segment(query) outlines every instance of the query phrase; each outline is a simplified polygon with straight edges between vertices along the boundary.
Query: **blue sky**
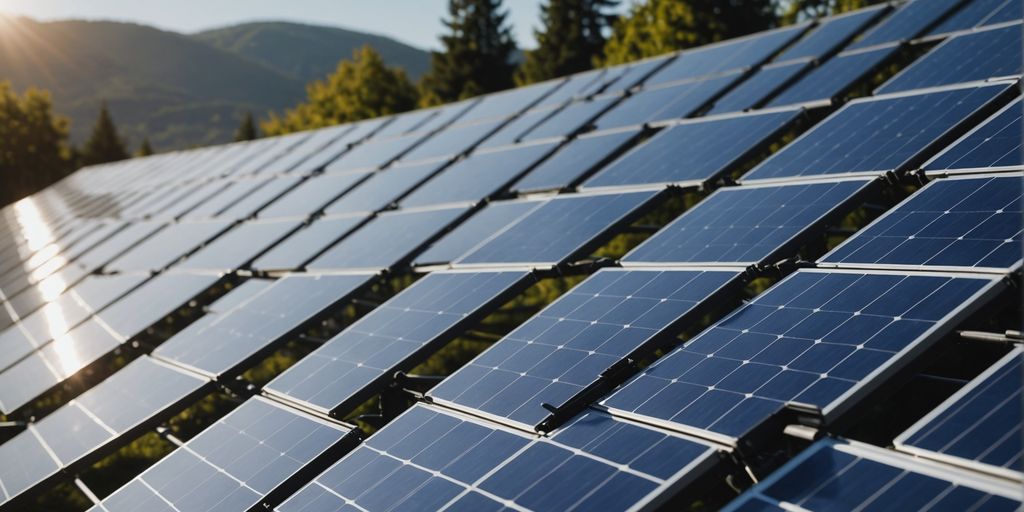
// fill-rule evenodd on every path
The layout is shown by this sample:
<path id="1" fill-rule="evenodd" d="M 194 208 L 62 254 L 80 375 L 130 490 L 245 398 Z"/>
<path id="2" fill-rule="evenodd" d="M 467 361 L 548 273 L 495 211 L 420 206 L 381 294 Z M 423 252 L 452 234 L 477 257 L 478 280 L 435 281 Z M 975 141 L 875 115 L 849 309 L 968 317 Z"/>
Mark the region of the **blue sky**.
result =
<path id="1" fill-rule="evenodd" d="M 252 20 L 285 20 L 337 26 L 386 35 L 420 48 L 438 48 L 437 36 L 444 30 L 440 19 L 446 14 L 447 0 L 0 0 L 0 12 L 23 15 L 42 20 L 77 18 L 132 21 L 181 32 L 190 32 Z M 541 0 L 505 0 L 519 46 L 529 48 L 534 46 L 532 30 L 538 22 Z"/>

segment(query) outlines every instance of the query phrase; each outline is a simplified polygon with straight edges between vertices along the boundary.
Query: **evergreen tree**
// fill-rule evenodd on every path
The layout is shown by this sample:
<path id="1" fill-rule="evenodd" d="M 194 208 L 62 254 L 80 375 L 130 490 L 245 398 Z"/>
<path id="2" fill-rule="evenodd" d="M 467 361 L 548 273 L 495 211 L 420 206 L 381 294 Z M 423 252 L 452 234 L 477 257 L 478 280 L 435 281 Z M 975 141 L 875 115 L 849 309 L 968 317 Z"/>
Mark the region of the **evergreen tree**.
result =
<path id="1" fill-rule="evenodd" d="M 259 138 L 255 122 L 251 113 L 252 112 L 246 112 L 241 123 L 235 133 L 234 140 L 235 142 L 246 141 L 250 141 Z"/>
<path id="2" fill-rule="evenodd" d="M 89 138 L 84 145 L 81 151 L 81 161 L 83 166 L 93 165 L 127 159 L 129 155 L 122 140 L 117 131 L 116 127 L 105 103 L 102 103 L 99 115 Z"/>
<path id="3" fill-rule="evenodd" d="M 771 28 L 776 24 L 776 3 L 771 0 L 647 0 L 633 5 L 629 14 L 620 19 L 614 26 L 613 34 L 605 46 L 603 64 L 614 65 L 678 50 L 690 48 Z"/>
<path id="4" fill-rule="evenodd" d="M 401 69 L 388 67 L 378 53 L 368 45 L 354 51 L 352 60 L 342 60 L 335 72 L 324 80 L 313 82 L 307 88 L 307 100 L 285 113 L 283 117 L 272 115 L 270 120 L 261 125 L 265 134 L 274 135 L 328 126 L 407 111 L 415 107 L 417 100 L 417 90 Z"/>
<path id="5" fill-rule="evenodd" d="M 590 69 L 595 58 L 600 56 L 606 41 L 605 32 L 615 19 L 615 15 L 610 15 L 605 11 L 618 5 L 618 0 L 549 0 L 547 4 L 541 6 L 542 29 L 534 31 L 538 46 L 536 50 L 526 52 L 524 61 L 516 75 L 516 81 L 520 86 Z"/>
<path id="6" fill-rule="evenodd" d="M 136 153 L 136 157 L 143 157 L 153 155 L 154 151 L 147 136 L 144 138 L 139 148 Z"/>
<path id="7" fill-rule="evenodd" d="M 67 145 L 68 121 L 52 112 L 52 103 L 49 93 L 31 88 L 19 97 L 8 82 L 0 82 L 0 181 L 4 184 L 0 189 L 0 205 L 9 203 L 40 190 L 65 176 L 71 169 L 69 149 Z"/>
<path id="8" fill-rule="evenodd" d="M 514 66 L 513 55 L 516 50 L 516 43 L 506 22 L 507 14 L 502 8 L 502 0 L 449 0 L 449 19 L 443 20 L 449 32 L 440 38 L 445 51 L 432 53 L 432 63 L 430 71 L 421 80 L 421 105 L 428 106 L 453 101 L 509 88 L 513 85 Z"/>

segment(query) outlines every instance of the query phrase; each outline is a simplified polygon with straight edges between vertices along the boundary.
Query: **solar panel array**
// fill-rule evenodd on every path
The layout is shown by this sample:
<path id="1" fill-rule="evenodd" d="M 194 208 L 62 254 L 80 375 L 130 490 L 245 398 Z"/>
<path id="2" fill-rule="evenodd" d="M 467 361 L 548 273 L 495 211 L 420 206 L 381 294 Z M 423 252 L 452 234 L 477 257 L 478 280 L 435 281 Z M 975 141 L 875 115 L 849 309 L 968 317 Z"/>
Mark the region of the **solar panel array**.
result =
<path id="1" fill-rule="evenodd" d="M 1021 3 L 1001 0 L 914 0 L 815 20 L 716 44 L 422 110 L 286 136 L 170 153 L 83 169 L 55 185 L 0 211 L 0 412 L 25 424 L 0 445 L 0 510 L 32 508 L 35 499 L 127 444 L 213 393 L 233 393 L 241 404 L 94 505 L 96 511 L 187 510 L 618 510 L 686 507 L 692 500 L 743 510 L 856 508 L 1015 509 L 1022 505 L 1021 349 L 1003 349 L 943 403 L 913 418 L 887 448 L 835 438 L 816 442 L 785 460 L 777 455 L 797 424 L 834 436 L 912 374 L 968 319 L 1011 295 L 1022 268 Z M 584 274 L 579 283 L 436 383 L 405 376 L 534 285 L 563 274 Z M 887 210 L 835 247 L 823 245 L 862 206 Z M 299 359 L 258 384 L 246 376 L 268 356 L 280 350 Z M 349 422 L 376 398 L 381 409 L 370 437 Z M 744 485 L 750 475 L 761 481 L 731 502 L 712 489 Z M 778 278 L 777 283 L 752 298 L 751 279 Z M 801 256 L 818 259 L 791 267 L 778 261 Z M 916 190 L 894 207 L 885 203 L 910 188 Z M 315 345 L 295 352 L 291 342 Z"/>

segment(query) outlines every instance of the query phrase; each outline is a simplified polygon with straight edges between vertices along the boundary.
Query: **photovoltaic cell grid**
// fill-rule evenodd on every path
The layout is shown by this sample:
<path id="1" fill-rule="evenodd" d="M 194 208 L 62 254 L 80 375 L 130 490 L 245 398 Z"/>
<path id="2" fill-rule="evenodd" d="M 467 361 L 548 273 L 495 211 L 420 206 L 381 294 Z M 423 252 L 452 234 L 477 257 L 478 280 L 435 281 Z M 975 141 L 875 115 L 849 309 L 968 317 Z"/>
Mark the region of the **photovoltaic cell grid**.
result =
<path id="1" fill-rule="evenodd" d="M 622 258 L 624 265 L 659 265 L 668 263 L 702 265 L 713 264 L 747 265 L 766 262 L 782 257 L 810 230 L 850 210 L 872 186 L 872 180 L 848 180 L 844 181 L 762 187 L 728 187 L 720 189 L 653 235 Z"/>
<path id="2" fill-rule="evenodd" d="M 710 115 L 749 110 L 759 105 L 768 98 L 774 95 L 800 76 L 804 72 L 811 67 L 811 62 L 806 60 L 764 66 L 751 76 L 723 96 L 715 100 L 713 107 L 704 114 Z"/>
<path id="3" fill-rule="evenodd" d="M 433 272 L 383 304 L 334 337 L 273 380 L 266 388 L 270 393 L 326 413 L 355 407 L 367 399 L 367 395 L 398 370 L 407 370 L 425 358 L 426 351 L 436 349 L 485 316 L 527 283 L 527 272 Z"/>
<path id="4" fill-rule="evenodd" d="M 333 217 L 326 217 L 318 219 L 294 233 L 254 261 L 251 266 L 254 270 L 270 271 L 297 270 L 328 248 L 360 226 L 369 219 L 369 215 L 358 214 L 349 216 Z"/>
<path id="5" fill-rule="evenodd" d="M 296 473 L 311 466 L 325 465 L 329 458 L 353 443 L 352 430 L 276 404 L 271 401 L 259 397 L 250 399 L 124 486 L 108 496 L 91 510 L 95 512 L 192 511 L 248 511 L 263 503 L 273 506 L 285 497 L 281 491 L 302 484 Z"/>
<path id="6" fill-rule="evenodd" d="M 689 432 L 699 432 L 722 442 L 734 443 L 783 409 L 789 401 L 817 406 L 828 419 L 844 411 L 853 398 L 880 383 L 885 376 L 931 344 L 969 312 L 978 307 L 1000 287 L 998 279 L 968 276 L 800 270 L 658 361 L 600 403 L 612 412 Z"/>
<path id="7" fill-rule="evenodd" d="M 603 130 L 675 120 L 691 116 L 741 78 L 740 72 L 726 75 L 693 81 L 660 88 L 643 90 L 625 99 L 595 121 L 595 130 Z"/>
<path id="8" fill-rule="evenodd" d="M 1008 3 L 1015 3 L 1010 0 L 973 0 L 967 2 L 945 20 L 929 32 L 929 36 L 942 35 L 969 29 L 973 27 L 987 25 L 986 20 Z"/>
<path id="9" fill-rule="evenodd" d="M 626 147 L 640 135 L 641 129 L 635 128 L 583 135 L 559 148 L 555 153 L 532 169 L 528 174 L 511 186 L 513 190 L 525 193 L 566 188 L 576 183 L 580 178 L 589 174 Z"/>
<path id="10" fill-rule="evenodd" d="M 426 266 L 450 263 L 501 232 L 506 228 L 545 203 L 545 200 L 513 200 L 511 201 L 499 201 L 491 203 L 455 228 L 417 256 L 414 262 L 414 266 Z"/>
<path id="11" fill-rule="evenodd" d="M 532 437 L 442 410 L 418 404 L 379 432 L 277 508 L 281 512 L 320 510 L 459 510 L 488 511 L 511 510 L 559 511 L 576 510 L 627 510 L 637 505 L 657 506 L 663 497 L 663 491 L 699 476 L 714 463 L 714 451 L 710 446 L 589 411 L 549 439 Z"/>
<path id="12" fill-rule="evenodd" d="M 854 444 L 831 440 L 822 440 L 814 444 L 728 506 L 726 512 L 791 510 L 796 507 L 805 510 L 882 510 L 889 511 L 912 510 L 973 510 L 1012 511 L 1021 508 L 1019 489 L 1003 482 L 990 480 L 894 454 L 885 450 L 858 443 Z"/>
<path id="13" fill-rule="evenodd" d="M 960 139 L 955 143 L 922 166 L 927 173 L 936 174 L 964 172 L 983 170 L 994 171 L 1009 169 L 1024 169 L 1024 149 L 1020 135 L 1024 130 L 1022 119 L 1022 101 L 1017 99 Z"/>
<path id="14" fill-rule="evenodd" d="M 1024 352 L 1018 347 L 1003 358 L 894 440 L 897 449 L 928 458 L 961 465 L 1019 481 L 1024 481 L 1024 450 L 1021 424 L 1024 420 L 1024 399 L 1021 383 Z"/>
<path id="15" fill-rule="evenodd" d="M 866 227 L 821 259 L 822 264 L 848 266 L 926 269 L 930 268 L 1006 272 L 1021 266 L 1022 214 L 1022 177 L 1018 175 L 968 177 L 934 181 Z"/>
<path id="16" fill-rule="evenodd" d="M 861 33 L 864 28 L 878 19 L 889 10 L 889 5 L 882 4 L 839 15 L 821 19 L 816 27 L 808 34 L 788 47 L 773 60 L 777 62 L 785 62 L 799 59 L 820 58 L 839 48 L 850 39 Z"/>
<path id="17" fill-rule="evenodd" d="M 557 300 L 430 391 L 432 399 L 532 428 L 548 415 L 542 403 L 561 406 L 596 381 L 605 370 L 638 352 L 647 350 L 677 334 L 671 329 L 735 279 L 737 272 L 633 270 L 605 270 L 598 272 Z"/>
<path id="18" fill-rule="evenodd" d="M 908 41 L 922 34 L 961 4 L 963 0 L 911 0 L 899 8 L 848 48 L 852 49 L 865 48 L 877 45 Z"/>
<path id="19" fill-rule="evenodd" d="M 841 97 L 865 77 L 895 56 L 899 50 L 899 46 L 887 46 L 881 48 L 842 53 L 829 59 L 803 76 L 793 84 L 788 86 L 777 95 L 767 102 L 766 107 L 775 107 L 800 104 L 812 104 L 830 101 Z"/>
<path id="20" fill-rule="evenodd" d="M 996 104 L 1013 86 L 1004 83 L 972 87 L 965 87 L 925 93 L 888 96 L 853 101 L 769 158 L 743 177 L 744 181 L 823 175 L 858 174 L 880 174 L 890 171 L 906 171 L 921 163 L 930 150 L 950 137 L 959 135 L 958 130 L 970 126 L 970 121 Z"/>

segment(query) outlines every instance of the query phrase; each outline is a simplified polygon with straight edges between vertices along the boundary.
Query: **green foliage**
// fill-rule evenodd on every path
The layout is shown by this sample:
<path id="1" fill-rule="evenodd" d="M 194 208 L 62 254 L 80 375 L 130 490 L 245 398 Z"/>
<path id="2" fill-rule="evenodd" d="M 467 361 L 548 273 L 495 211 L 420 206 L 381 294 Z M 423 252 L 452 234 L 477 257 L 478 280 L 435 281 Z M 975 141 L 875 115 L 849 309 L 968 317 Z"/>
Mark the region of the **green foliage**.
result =
<path id="1" fill-rule="evenodd" d="M 445 50 L 432 53 L 431 69 L 420 82 L 421 95 L 420 105 L 429 106 L 459 100 L 512 87 L 515 67 L 512 57 L 517 48 L 510 29 L 506 22 L 507 12 L 502 10 L 502 0 L 449 0 L 449 19 L 443 20 L 449 32 L 440 39 Z"/>
<path id="2" fill-rule="evenodd" d="M 234 142 L 251 141 L 259 138 L 259 134 L 251 112 L 246 111 L 242 121 L 235 133 Z"/>
<path id="3" fill-rule="evenodd" d="M 515 76 L 518 86 L 534 83 L 590 69 L 595 58 L 601 54 L 606 41 L 605 32 L 616 18 L 605 11 L 618 5 L 618 0 L 549 0 L 547 4 L 541 6 L 541 29 L 534 32 L 538 45 L 538 49 L 525 52 L 525 59 Z"/>
<path id="4" fill-rule="evenodd" d="M 135 154 L 136 157 L 143 157 L 153 155 L 154 151 L 147 136 L 143 140 Z"/>
<path id="5" fill-rule="evenodd" d="M 129 157 L 128 153 L 105 103 L 103 103 L 89 138 L 81 149 L 81 162 L 83 166 L 101 164 L 125 159 Z"/>
<path id="6" fill-rule="evenodd" d="M 20 97 L 12 88 L 10 82 L 0 82 L 0 178 L 5 186 L 0 187 L 0 205 L 9 203 L 40 190 L 63 177 L 70 169 L 67 143 L 68 121 L 53 114 L 50 93 L 31 88 Z"/>
<path id="7" fill-rule="evenodd" d="M 628 15 L 621 18 L 614 26 L 613 34 L 605 46 L 603 64 L 612 65 L 624 63 L 673 51 L 690 48 L 771 28 L 776 21 L 774 0 L 647 0 L 633 5 Z"/>
<path id="8" fill-rule="evenodd" d="M 352 59 L 339 62 L 336 72 L 324 80 L 314 82 L 307 87 L 307 101 L 286 112 L 284 116 L 272 115 L 270 120 L 262 124 L 263 131 L 269 136 L 328 126 L 407 111 L 415 107 L 417 98 L 417 91 L 401 69 L 388 67 L 377 52 L 367 45 L 353 52 Z"/>

